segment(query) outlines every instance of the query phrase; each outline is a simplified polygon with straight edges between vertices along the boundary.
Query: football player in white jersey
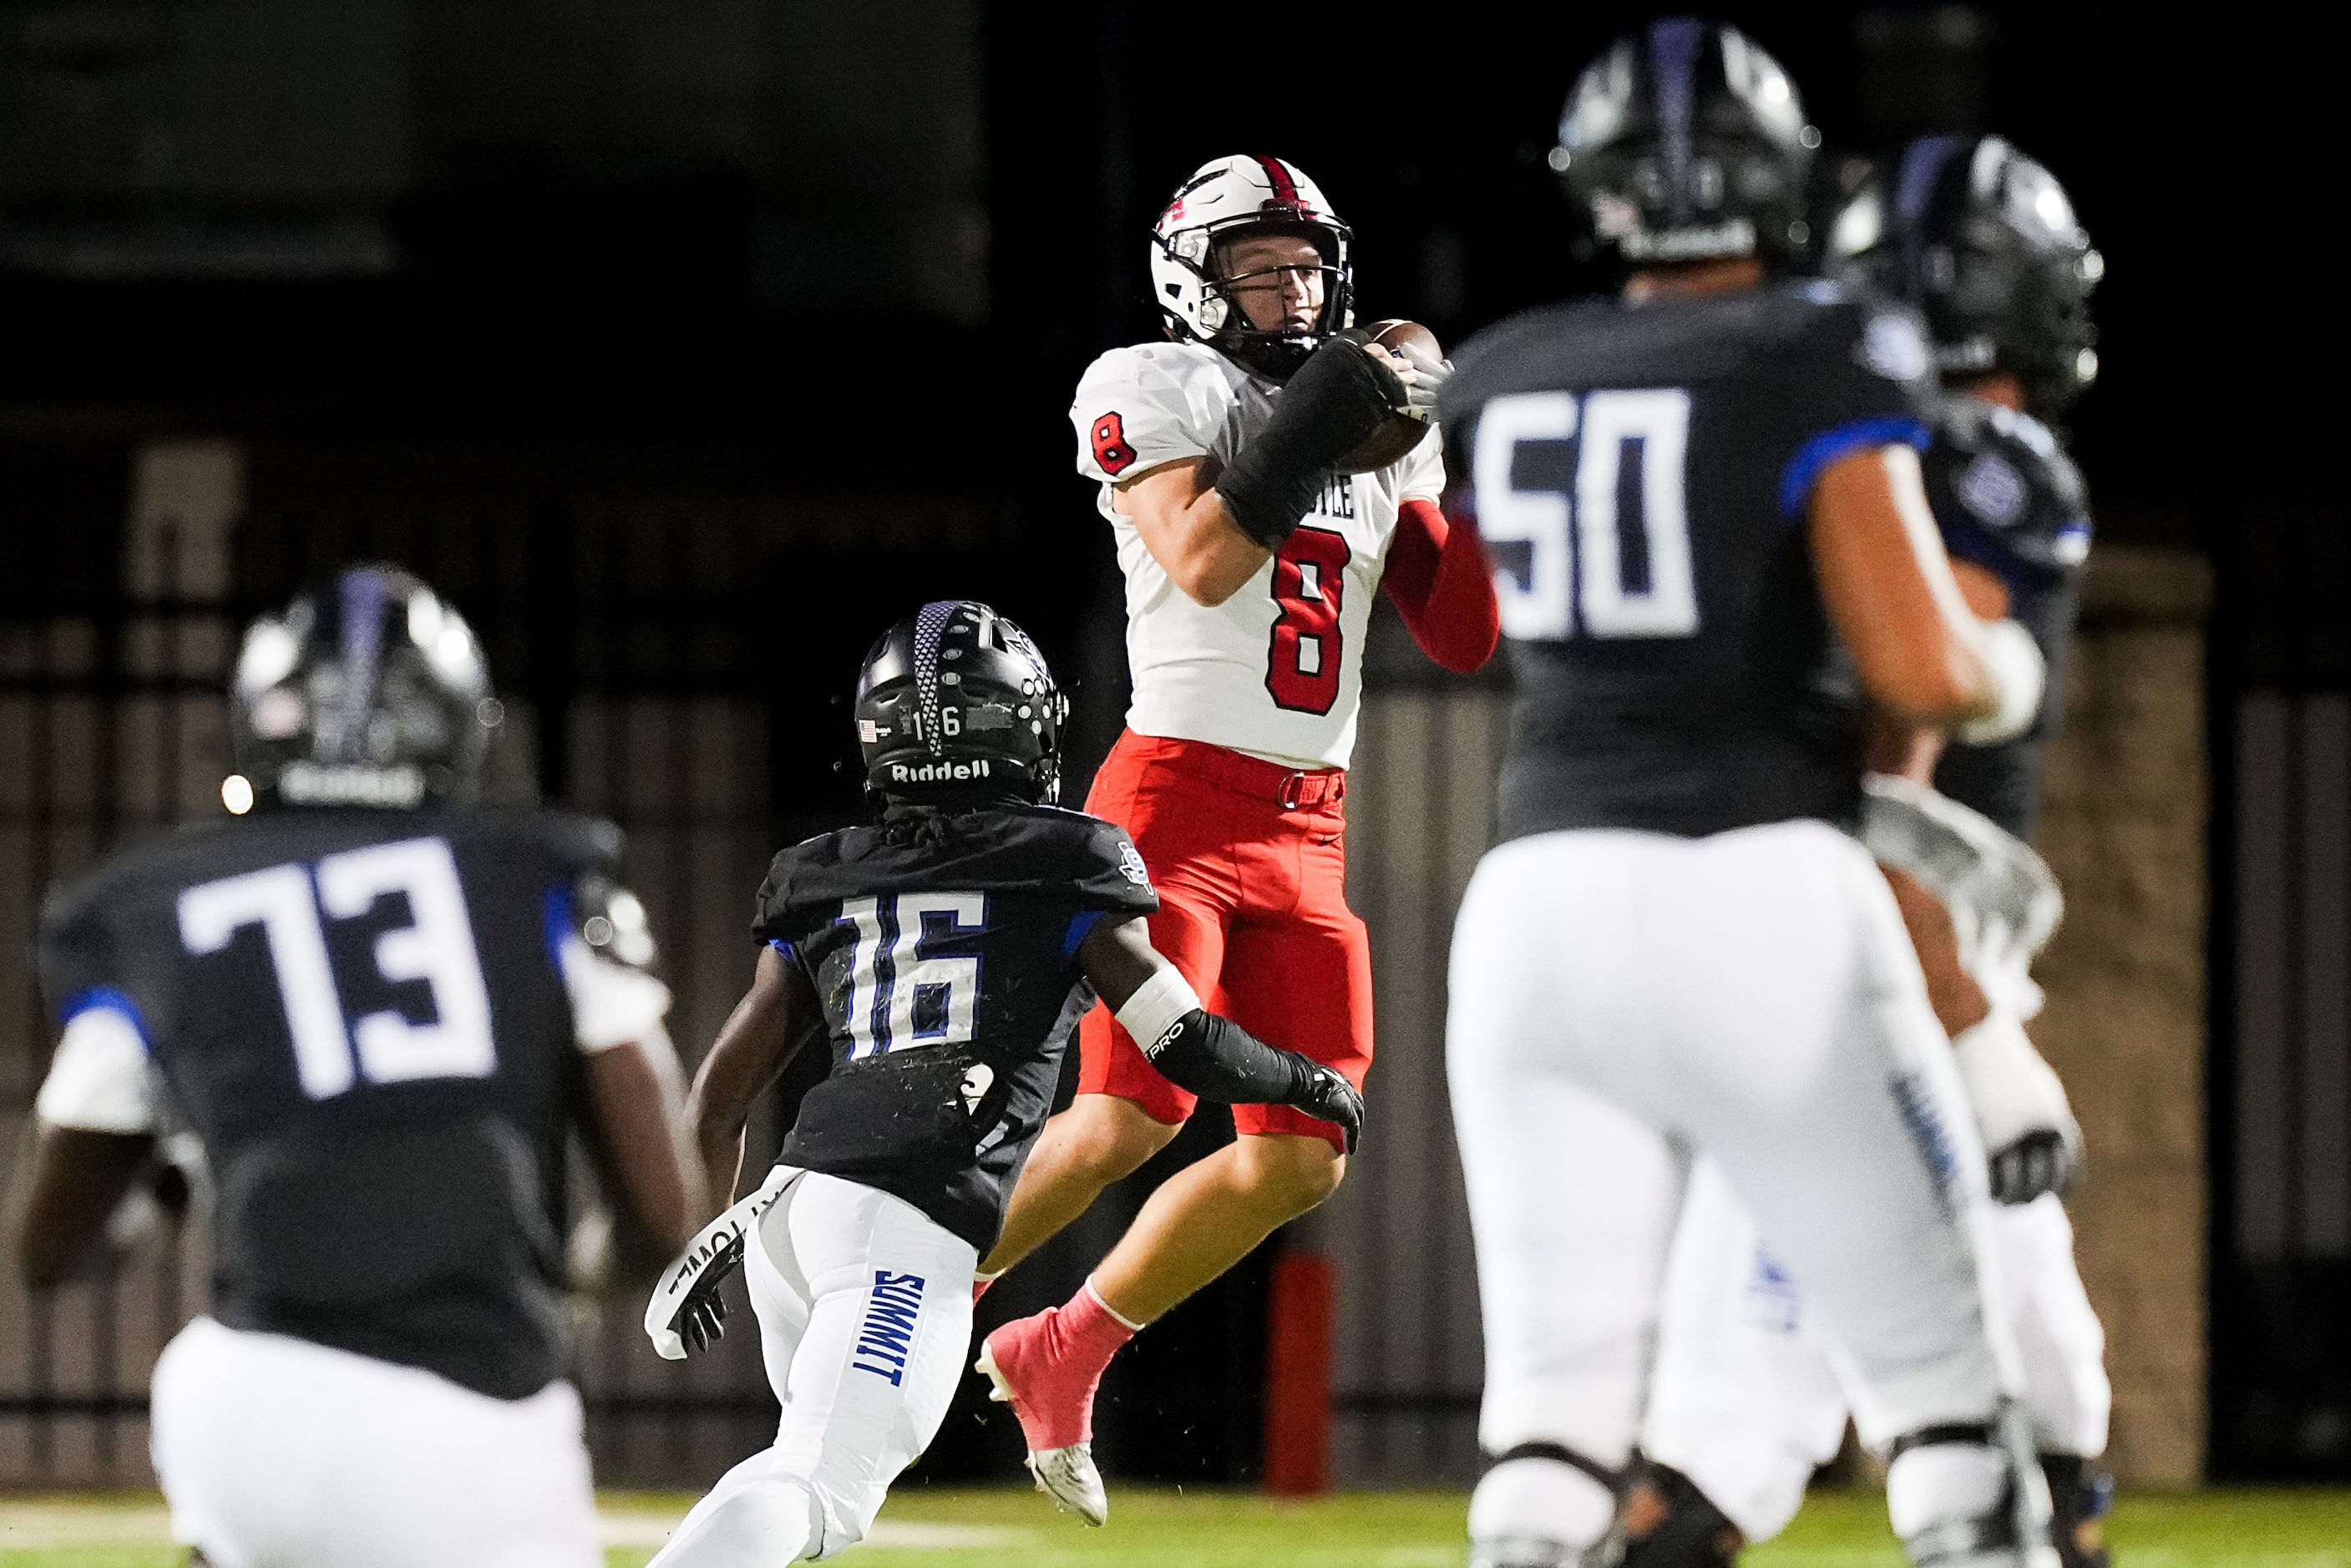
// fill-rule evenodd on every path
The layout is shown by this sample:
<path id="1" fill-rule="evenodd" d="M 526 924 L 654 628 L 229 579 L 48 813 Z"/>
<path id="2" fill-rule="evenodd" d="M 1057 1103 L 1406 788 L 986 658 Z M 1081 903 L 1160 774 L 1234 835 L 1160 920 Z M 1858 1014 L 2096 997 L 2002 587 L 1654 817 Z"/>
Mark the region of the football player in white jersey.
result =
<path id="1" fill-rule="evenodd" d="M 1345 905 L 1343 798 L 1359 705 L 1362 649 L 1374 594 L 1384 584 L 1423 649 L 1457 671 L 1483 665 L 1499 634 L 1489 572 L 1473 530 L 1450 531 L 1437 504 L 1445 476 L 1434 436 L 1384 467 L 1353 472 L 1349 456 L 1398 412 L 1425 418 L 1448 367 L 1426 353 L 1392 354 L 1351 333 L 1350 233 L 1305 174 L 1278 158 L 1235 155 L 1203 165 L 1173 197 L 1155 227 L 1150 274 L 1170 340 L 1111 350 L 1088 369 L 1071 408 L 1081 472 L 1097 482 L 1125 576 L 1134 696 L 1125 730 L 1094 782 L 1086 807 L 1132 834 L 1162 898 L 1150 936 L 1201 995 L 1242 1025 L 1337 1068 L 1360 1086 L 1373 1053 L 1369 953 L 1363 922 Z M 1020 1417 L 1040 1487 L 1094 1523 L 1107 1508 L 1089 1450 L 1093 1390 L 1117 1346 L 1336 1189 L 1348 1150 L 1340 1128 L 1287 1106 L 1234 1106 L 1237 1141 L 1165 1183 L 1070 1303 L 998 1329 L 979 1362 Z M 1080 1097 L 1048 1127 L 1016 1189 L 1001 1241 L 982 1265 L 983 1281 L 1010 1267 L 1173 1139 L 1196 1101 L 1154 1069 L 1152 1053 L 1100 1008 L 1082 1023 Z"/>

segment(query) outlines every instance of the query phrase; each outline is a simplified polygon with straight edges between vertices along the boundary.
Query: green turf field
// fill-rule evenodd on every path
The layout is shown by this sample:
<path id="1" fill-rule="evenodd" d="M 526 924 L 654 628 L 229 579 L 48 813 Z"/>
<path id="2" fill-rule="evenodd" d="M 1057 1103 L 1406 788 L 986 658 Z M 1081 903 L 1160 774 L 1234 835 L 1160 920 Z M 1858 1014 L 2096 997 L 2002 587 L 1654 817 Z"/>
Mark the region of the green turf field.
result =
<path id="1" fill-rule="evenodd" d="M 1461 1562 L 1463 1497 L 1450 1493 L 1359 1494 L 1302 1503 L 1277 1502 L 1247 1494 L 1114 1489 L 1112 1524 L 1087 1532 L 1029 1491 L 908 1488 L 891 1501 L 874 1538 L 849 1559 L 867 1568 L 1449 1568 Z M 2130 1568 L 2351 1568 L 2351 1491 L 2228 1490 L 2187 1497 L 2126 1497 L 2112 1523 L 2117 1565 Z M 0 1568 L 178 1568 L 159 1502 L 150 1496 L 0 1499 Z M 1833 1492 L 1817 1495 L 1785 1537 L 1748 1555 L 1751 1568 L 1901 1568 L 1875 1495 Z M 616 1494 L 606 1499 L 610 1568 L 638 1568 L 690 1499 Z"/>

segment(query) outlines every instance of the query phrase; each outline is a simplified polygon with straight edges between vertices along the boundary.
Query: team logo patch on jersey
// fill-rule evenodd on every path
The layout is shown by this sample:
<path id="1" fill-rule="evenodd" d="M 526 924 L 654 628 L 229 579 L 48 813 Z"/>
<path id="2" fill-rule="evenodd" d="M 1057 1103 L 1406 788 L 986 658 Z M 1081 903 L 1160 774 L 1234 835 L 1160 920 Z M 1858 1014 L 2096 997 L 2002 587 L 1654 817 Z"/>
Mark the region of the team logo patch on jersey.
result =
<path id="1" fill-rule="evenodd" d="M 923 1277 L 876 1269 L 867 1310 L 852 1352 L 852 1368 L 885 1378 L 894 1386 L 901 1386 L 920 1314 L 925 1281 Z"/>
<path id="2" fill-rule="evenodd" d="M 2013 524 L 2022 514 L 2028 493 L 2025 483 L 2014 467 L 1996 453 L 1985 452 L 1976 457 L 1955 482 L 1954 490 L 1960 502 L 1976 516 L 1993 526 L 2005 528 Z"/>
<path id="3" fill-rule="evenodd" d="M 1907 317 L 1889 313 L 1872 317 L 1856 349 L 1860 364 L 1874 373 L 1891 380 L 1908 382 L 1925 376 L 1930 363 L 1927 347 L 1916 324 Z"/>
<path id="4" fill-rule="evenodd" d="M 1121 845 L 1121 872 L 1126 878 L 1139 887 L 1149 888 L 1151 884 L 1147 869 L 1135 846 L 1130 840 Z"/>

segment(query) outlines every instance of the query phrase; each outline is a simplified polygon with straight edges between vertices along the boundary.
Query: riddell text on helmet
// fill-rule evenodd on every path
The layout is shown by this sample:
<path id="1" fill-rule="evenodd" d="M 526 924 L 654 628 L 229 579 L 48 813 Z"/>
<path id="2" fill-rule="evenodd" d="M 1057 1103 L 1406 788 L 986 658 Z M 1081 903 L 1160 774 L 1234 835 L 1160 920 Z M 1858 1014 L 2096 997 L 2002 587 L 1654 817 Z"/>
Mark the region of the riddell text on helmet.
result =
<path id="1" fill-rule="evenodd" d="M 965 763 L 942 762 L 913 767 L 903 764 L 893 764 L 891 771 L 892 782 L 901 784 L 943 782 L 988 778 L 992 776 L 991 763 L 987 758 Z"/>

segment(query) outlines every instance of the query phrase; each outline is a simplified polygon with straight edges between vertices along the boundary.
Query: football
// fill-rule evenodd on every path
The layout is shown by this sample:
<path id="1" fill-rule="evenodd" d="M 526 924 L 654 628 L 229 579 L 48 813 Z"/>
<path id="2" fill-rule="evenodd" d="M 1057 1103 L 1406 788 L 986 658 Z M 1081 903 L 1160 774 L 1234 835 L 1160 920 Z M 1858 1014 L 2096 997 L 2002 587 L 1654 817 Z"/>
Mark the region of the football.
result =
<path id="1" fill-rule="evenodd" d="M 1404 457 L 1425 437 L 1429 427 L 1426 422 L 1395 413 L 1341 461 L 1341 472 L 1357 473 L 1383 469 Z M 1405 319 L 1391 318 L 1369 323 L 1370 342 L 1396 351 L 1408 342 L 1433 358 L 1442 358 L 1442 350 L 1434 334 L 1419 323 Z"/>

